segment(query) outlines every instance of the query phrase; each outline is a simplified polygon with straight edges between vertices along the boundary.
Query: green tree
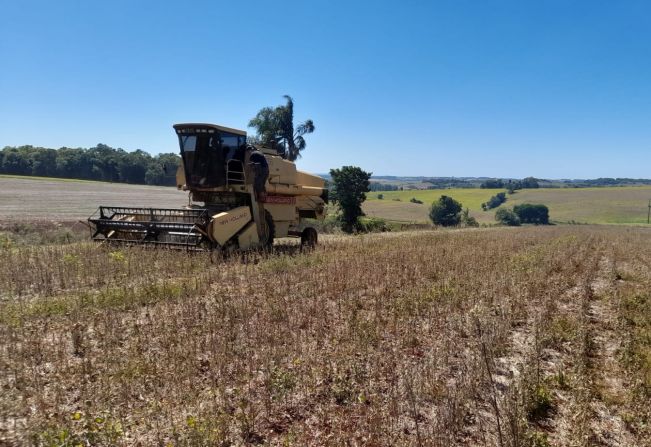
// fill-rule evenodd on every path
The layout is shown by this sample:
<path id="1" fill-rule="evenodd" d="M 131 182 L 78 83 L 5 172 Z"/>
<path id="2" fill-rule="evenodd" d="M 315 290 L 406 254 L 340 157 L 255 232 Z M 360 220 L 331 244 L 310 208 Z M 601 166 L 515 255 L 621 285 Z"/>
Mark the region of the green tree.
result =
<path id="1" fill-rule="evenodd" d="M 120 174 L 120 167 L 126 155 L 126 151 L 122 149 L 116 149 L 104 144 L 100 143 L 98 145 L 88 150 L 85 155 L 89 158 L 92 172 L 92 178 L 113 182 L 126 181 Z"/>
<path id="2" fill-rule="evenodd" d="M 140 184 L 145 183 L 145 179 L 147 168 L 151 161 L 151 156 L 145 152 L 138 149 L 139 150 L 122 155 L 119 160 L 118 167 L 119 176 L 120 180 L 129 183 Z"/>
<path id="3" fill-rule="evenodd" d="M 89 149 L 63 147 L 58 150 L 32 146 L 4 147 L 0 152 L 0 173 L 13 174 L 99 180 L 115 182 L 125 182 L 139 184 L 175 185 L 175 178 L 176 170 L 180 162 L 180 157 L 175 154 L 160 154 L 155 157 L 141 150 L 130 152 L 120 149 L 116 149 L 103 144 L 99 144 Z"/>
<path id="4" fill-rule="evenodd" d="M 501 192 L 491 197 L 488 202 L 482 203 L 482 209 L 485 211 L 495 208 L 499 206 L 507 200 L 506 197 L 506 193 L 502 192 Z"/>
<path id="5" fill-rule="evenodd" d="M 499 179 L 489 179 L 480 184 L 480 188 L 485 189 L 501 189 L 505 187 L 504 182 L 503 180 Z"/>
<path id="6" fill-rule="evenodd" d="M 38 148 L 31 156 L 32 160 L 32 175 L 37 176 L 52 176 L 56 175 L 56 163 L 57 151 L 53 149 Z"/>
<path id="7" fill-rule="evenodd" d="M 310 118 L 294 128 L 294 104 L 291 96 L 285 95 L 286 104 L 274 108 L 268 107 L 261 109 L 255 117 L 251 119 L 248 126 L 256 129 L 257 135 L 256 139 L 264 145 L 268 145 L 272 147 L 282 146 L 284 149 L 284 157 L 291 161 L 294 161 L 301 156 L 301 151 L 305 150 L 306 144 L 304 135 L 311 133 L 316 129 L 313 122 Z"/>
<path id="8" fill-rule="evenodd" d="M 495 214 L 495 220 L 504 225 L 511 226 L 520 226 L 520 219 L 516 213 L 509 209 L 501 208 Z"/>
<path id="9" fill-rule="evenodd" d="M 479 227 L 479 224 L 475 218 L 475 217 L 471 216 L 468 208 L 465 208 L 461 213 L 461 222 L 463 226 L 468 227 Z"/>
<path id="10" fill-rule="evenodd" d="M 430 220 L 436 225 L 445 226 L 454 226 L 459 225 L 461 218 L 460 214 L 462 209 L 462 204 L 448 196 L 442 195 L 438 200 L 431 205 L 429 213 Z"/>
<path id="11" fill-rule="evenodd" d="M 79 148 L 64 148 L 57 150 L 56 167 L 57 176 L 67 178 L 75 178 L 99 180 L 103 180 L 93 169 L 93 163 L 92 161 L 94 157 L 90 155 L 90 151 Z"/>
<path id="12" fill-rule="evenodd" d="M 5 147 L 4 151 L 3 164 L 3 172 L 8 174 L 27 175 L 31 175 L 32 171 L 31 160 L 26 156 L 25 151 L 20 148 L 12 148 L 8 150 Z"/>
<path id="13" fill-rule="evenodd" d="M 539 184 L 537 179 L 533 177 L 528 177 L 523 179 L 520 183 L 522 189 L 535 189 L 539 188 Z"/>
<path id="14" fill-rule="evenodd" d="M 513 211 L 519 216 L 521 223 L 545 224 L 549 224 L 549 210 L 547 206 L 540 204 L 532 204 L 524 203 L 526 204 L 515 205 Z"/>
<path id="15" fill-rule="evenodd" d="M 358 218 L 364 215 L 361 208 L 361 204 L 366 200 L 366 192 L 370 192 L 370 181 L 371 173 L 363 171 L 361 168 L 352 166 L 344 166 L 340 169 L 331 169 L 330 173 L 332 180 L 332 187 L 330 193 L 330 197 L 333 202 L 338 204 L 342 213 L 341 217 L 342 229 L 347 232 L 351 232 L 358 228 Z"/>

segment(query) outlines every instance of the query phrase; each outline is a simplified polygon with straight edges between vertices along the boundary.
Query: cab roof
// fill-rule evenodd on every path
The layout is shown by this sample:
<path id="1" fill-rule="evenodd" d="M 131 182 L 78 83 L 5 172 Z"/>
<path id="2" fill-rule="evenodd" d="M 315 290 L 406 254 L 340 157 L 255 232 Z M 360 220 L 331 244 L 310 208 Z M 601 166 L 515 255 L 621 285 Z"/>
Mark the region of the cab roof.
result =
<path id="1" fill-rule="evenodd" d="M 231 133 L 237 135 L 246 136 L 246 131 L 231 128 L 219 125 L 206 123 L 181 123 L 179 124 L 174 124 L 173 127 L 177 132 L 186 130 L 187 129 L 213 129 L 218 131 Z"/>

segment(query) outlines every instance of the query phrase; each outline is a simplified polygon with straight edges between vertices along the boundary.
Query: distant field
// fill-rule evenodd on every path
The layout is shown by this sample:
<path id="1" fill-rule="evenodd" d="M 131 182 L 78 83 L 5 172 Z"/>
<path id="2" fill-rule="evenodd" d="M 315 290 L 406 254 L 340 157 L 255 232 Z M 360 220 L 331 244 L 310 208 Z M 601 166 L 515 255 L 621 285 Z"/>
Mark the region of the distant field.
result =
<path id="1" fill-rule="evenodd" d="M 155 207 L 179 207 L 187 203 L 187 194 L 172 187 L 166 187 L 69 180 L 32 177 L 4 176 L 0 177 L 0 221 L 16 221 L 49 220 L 72 221 L 86 218 L 101 205 L 148 206 Z"/>
<path id="2" fill-rule="evenodd" d="M 471 214 L 481 222 L 493 222 L 493 213 L 486 213 L 481 210 L 481 203 L 485 202 L 502 190 L 493 190 L 474 188 L 459 188 L 457 189 L 411 190 L 404 191 L 374 192 L 367 194 L 368 200 L 364 205 L 364 210 L 368 216 L 379 217 L 397 221 L 420 222 L 428 221 L 428 210 L 430 205 L 442 195 L 446 195 L 452 197 L 471 210 Z M 425 202 L 422 204 L 416 204 L 409 202 L 412 197 Z M 383 194 L 383 200 L 378 199 L 378 194 Z"/>
<path id="3" fill-rule="evenodd" d="M 39 220 L 74 221 L 86 218 L 96 210 L 99 205 L 115 205 L 151 207 L 179 207 L 187 203 L 187 194 L 172 187 L 166 187 L 31 177 L 9 176 L 0 175 L 0 221 L 19 222 Z M 546 204 L 550 209 L 551 219 L 556 222 L 569 222 L 611 224 L 646 224 L 648 201 L 651 197 L 651 186 L 635 187 L 617 187 L 522 190 L 508 196 L 505 208 L 525 202 Z M 471 214 L 484 223 L 493 223 L 495 210 L 481 211 L 481 204 L 500 191 L 475 188 L 377 192 L 367 193 L 368 201 L 362 206 L 367 215 L 405 222 L 427 222 L 429 205 L 443 194 L 453 197 L 471 210 Z M 421 204 L 409 203 L 410 198 L 417 198 L 425 203 Z M 383 194 L 384 200 L 378 200 L 378 194 Z"/>
<path id="4" fill-rule="evenodd" d="M 651 197 L 651 186 L 641 186 L 639 187 L 623 187 L 548 189 L 530 190 L 520 191 L 513 195 L 504 206 L 510 206 L 525 202 L 546 204 L 550 209 L 550 215 L 553 220 L 559 222 L 565 222 L 574 221 L 583 223 L 630 224 L 647 223 L 648 204 Z"/>
<path id="5" fill-rule="evenodd" d="M 541 203 L 549 206 L 551 219 L 556 222 L 568 222 L 610 224 L 637 224 L 646 223 L 649 199 L 651 199 L 651 186 L 633 187 L 568 188 L 554 189 L 523 190 L 508 196 L 508 200 L 503 206 L 508 208 L 520 203 Z M 493 223 L 495 210 L 485 212 L 481 210 L 481 204 L 502 190 L 470 189 L 441 189 L 439 190 L 376 192 L 368 193 L 368 200 L 364 205 L 364 210 L 368 215 L 397 221 L 426 222 L 428 218 L 428 209 L 430 204 L 444 194 L 453 197 L 471 210 L 471 214 L 481 222 Z M 410 203 L 412 197 L 424 201 L 422 205 Z M 383 194 L 384 200 L 377 200 L 378 194 Z"/>
<path id="6" fill-rule="evenodd" d="M 28 180 L 32 180 L 52 182 L 71 182 L 94 183 L 107 183 L 101 181 L 93 180 L 89 180 L 66 178 L 51 177 L 35 176 L 30 176 L 7 174 L 0 174 L 0 179 L 9 179 Z"/>

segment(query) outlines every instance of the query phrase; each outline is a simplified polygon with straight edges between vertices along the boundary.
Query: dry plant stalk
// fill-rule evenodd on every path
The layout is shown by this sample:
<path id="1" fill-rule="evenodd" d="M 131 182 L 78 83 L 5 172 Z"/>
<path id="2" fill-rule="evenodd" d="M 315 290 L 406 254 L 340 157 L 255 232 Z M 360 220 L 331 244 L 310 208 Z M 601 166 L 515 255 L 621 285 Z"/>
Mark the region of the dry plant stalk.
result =
<path id="1" fill-rule="evenodd" d="M 649 305 L 651 233 L 645 229 L 588 226 L 395 233 L 356 237 L 331 237 L 315 250 L 304 254 L 295 246 L 280 246 L 271 254 L 249 253 L 222 260 L 207 255 L 131 248 L 101 248 L 87 243 L 11 248 L 0 252 L 0 444 L 17 445 L 247 445 L 535 445 L 575 445 L 602 442 L 605 428 L 620 429 L 619 439 L 634 445 L 648 445 L 651 372 L 648 319 L 639 316 Z M 615 352 L 608 347 L 614 338 L 622 339 Z"/>

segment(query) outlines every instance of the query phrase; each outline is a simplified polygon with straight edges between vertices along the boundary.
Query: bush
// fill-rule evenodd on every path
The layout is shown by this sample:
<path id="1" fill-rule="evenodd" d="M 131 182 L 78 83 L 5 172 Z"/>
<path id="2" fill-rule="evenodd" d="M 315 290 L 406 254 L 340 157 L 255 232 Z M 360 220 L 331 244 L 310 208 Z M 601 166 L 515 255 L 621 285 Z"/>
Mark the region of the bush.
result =
<path id="1" fill-rule="evenodd" d="M 468 227 L 479 227 L 479 224 L 475 218 L 469 214 L 469 209 L 467 208 L 461 212 L 461 222 L 463 226 Z"/>
<path id="2" fill-rule="evenodd" d="M 446 226 L 455 226 L 459 224 L 461 219 L 460 212 L 461 214 L 462 207 L 461 203 L 448 196 L 442 195 L 438 201 L 434 202 L 431 206 L 429 214 L 430 219 L 435 225 Z"/>
<path id="3" fill-rule="evenodd" d="M 506 193 L 502 192 L 501 192 L 491 197 L 488 202 L 486 202 L 481 205 L 483 210 L 485 211 L 491 209 L 499 207 L 502 203 L 506 202 Z"/>
<path id="4" fill-rule="evenodd" d="M 298 230 L 302 230 L 307 227 L 312 227 L 316 229 L 318 233 L 329 234 L 336 234 L 341 232 L 341 218 L 340 214 L 334 211 L 330 212 L 329 211 L 324 220 L 318 219 L 306 218 L 302 220 Z"/>
<path id="5" fill-rule="evenodd" d="M 419 204 L 423 204 L 423 201 L 419 200 L 415 198 L 411 198 L 410 201 L 412 203 Z"/>
<path id="6" fill-rule="evenodd" d="M 495 220 L 504 225 L 511 226 L 519 226 L 521 222 L 520 223 L 520 219 L 516 213 L 509 209 L 503 208 L 496 211 Z"/>
<path id="7" fill-rule="evenodd" d="M 358 220 L 358 231 L 361 232 L 371 233 L 376 232 L 384 232 L 391 231 L 391 229 L 385 220 L 380 218 L 370 217 L 360 217 Z"/>
<path id="8" fill-rule="evenodd" d="M 381 200 L 385 199 L 384 198 L 383 194 L 378 194 L 377 199 Z"/>
<path id="9" fill-rule="evenodd" d="M 538 204 L 520 204 L 522 205 L 517 205 L 512 209 L 518 216 L 522 223 L 545 224 L 549 224 L 549 212 L 548 208 L 544 205 Z"/>

